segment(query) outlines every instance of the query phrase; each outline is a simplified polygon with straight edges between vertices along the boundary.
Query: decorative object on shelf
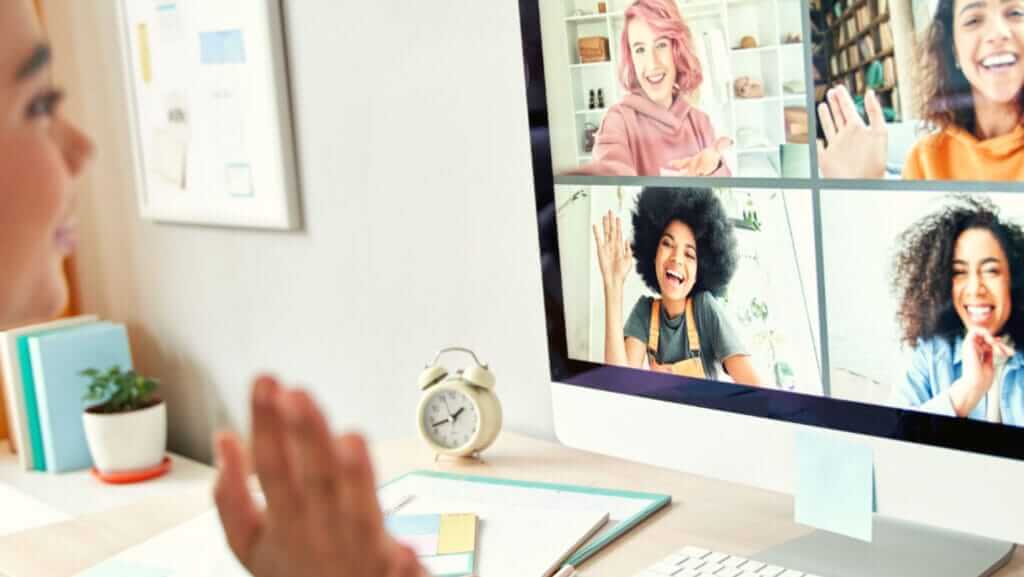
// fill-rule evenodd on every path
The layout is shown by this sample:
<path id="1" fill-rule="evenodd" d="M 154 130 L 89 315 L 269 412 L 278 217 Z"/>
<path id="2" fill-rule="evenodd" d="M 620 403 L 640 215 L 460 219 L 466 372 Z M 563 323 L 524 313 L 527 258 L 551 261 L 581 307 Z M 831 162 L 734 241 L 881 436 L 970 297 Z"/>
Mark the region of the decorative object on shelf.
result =
<path id="1" fill-rule="evenodd" d="M 130 472 L 139 477 L 145 477 L 148 470 L 162 468 L 165 459 L 167 426 L 165 403 L 154 394 L 158 386 L 157 381 L 138 374 L 133 370 L 122 371 L 118 365 L 103 371 L 93 368 L 82 371 L 80 375 L 92 379 L 82 400 L 94 402 L 82 415 L 87 442 L 98 474 L 105 475 Z"/>
<path id="2" fill-rule="evenodd" d="M 150 0 L 117 0 L 120 6 L 117 30 L 124 73 L 122 81 L 127 103 L 124 117 L 129 124 L 134 188 L 142 218 L 166 222 L 290 230 L 300 228 L 299 193 L 280 2 L 269 0 L 237 3 L 237 9 L 223 11 L 191 9 L 183 2 L 154 2 Z"/>
<path id="3" fill-rule="evenodd" d="M 802 42 L 802 36 L 800 32 L 789 32 L 783 35 L 782 42 L 784 44 L 798 44 Z"/>
<path id="4" fill-rule="evenodd" d="M 784 82 L 782 86 L 784 92 L 790 94 L 803 94 L 805 91 L 805 84 L 804 80 L 800 79 L 796 79 Z"/>
<path id="5" fill-rule="evenodd" d="M 591 89 L 589 90 L 588 109 L 594 110 L 596 106 L 595 90 Z"/>
<path id="6" fill-rule="evenodd" d="M 736 96 L 742 99 L 759 98 L 765 96 L 764 86 L 763 82 L 759 79 L 748 76 L 741 76 L 736 79 L 734 83 L 734 91 Z"/>
<path id="7" fill-rule="evenodd" d="M 599 129 L 597 125 L 590 122 L 587 122 L 584 126 L 584 131 L 583 150 L 588 154 L 592 152 L 596 142 L 596 135 Z"/>
<path id="8" fill-rule="evenodd" d="M 422 438 L 436 455 L 469 456 L 476 458 L 496 440 L 502 425 L 502 408 L 494 392 L 495 377 L 486 364 L 481 362 L 471 350 L 463 347 L 447 347 L 437 352 L 433 360 L 425 367 L 418 380 L 418 387 L 423 393 L 416 412 L 417 428 Z M 438 364 L 441 355 L 448 352 L 463 352 L 473 357 L 474 365 L 451 374 L 446 368 Z"/>
<path id="9" fill-rule="evenodd" d="M 597 107 L 602 110 L 605 106 L 604 98 L 603 89 L 598 89 L 597 94 Z"/>
<path id="10" fill-rule="evenodd" d="M 609 60 L 610 56 L 608 38 L 603 36 L 580 37 L 577 41 L 580 62 L 585 63 L 604 62 Z"/>
<path id="11" fill-rule="evenodd" d="M 738 48 L 743 49 L 752 49 L 758 47 L 758 42 L 755 37 L 750 35 L 747 35 L 741 38 Z"/>
<path id="12" fill-rule="evenodd" d="M 598 3 L 598 13 L 603 14 L 607 13 L 607 4 L 605 1 L 601 1 L 599 2 Z"/>
<path id="13" fill-rule="evenodd" d="M 786 137 L 786 143 L 792 143 L 805 144 L 809 142 L 809 120 L 806 108 L 801 106 L 788 106 L 784 110 Z"/>

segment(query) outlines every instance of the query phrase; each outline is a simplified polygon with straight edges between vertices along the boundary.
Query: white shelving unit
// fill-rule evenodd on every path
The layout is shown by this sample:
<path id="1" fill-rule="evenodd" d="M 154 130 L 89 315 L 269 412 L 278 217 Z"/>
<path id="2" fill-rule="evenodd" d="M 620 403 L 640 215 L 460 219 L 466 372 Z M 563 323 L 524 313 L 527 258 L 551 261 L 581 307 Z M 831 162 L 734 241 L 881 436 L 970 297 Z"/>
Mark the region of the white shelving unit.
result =
<path id="1" fill-rule="evenodd" d="M 785 107 L 806 108 L 803 43 L 783 43 L 789 34 L 798 34 L 802 38 L 801 25 L 803 17 L 800 0 L 703 0 L 696 2 L 679 2 L 680 11 L 696 41 L 703 41 L 704 35 L 719 31 L 727 46 L 730 70 L 727 89 L 721 91 L 725 97 L 717 100 L 706 94 L 699 107 L 710 116 L 717 135 L 734 139 L 738 165 L 733 172 L 741 176 L 776 176 L 780 166 L 779 148 L 785 141 Z M 565 45 L 569 55 L 570 94 L 577 163 L 587 162 L 591 155 L 583 148 L 587 125 L 599 126 L 606 111 L 623 97 L 624 90 L 619 82 L 619 43 L 624 25 L 624 11 L 633 0 L 608 0 L 608 13 L 598 14 L 595 0 L 563 0 Z M 608 37 L 610 61 L 597 63 L 580 63 L 576 39 L 588 36 Z M 733 82 L 742 75 L 762 80 L 766 95 L 760 98 L 742 99 L 734 95 Z M 589 93 L 601 89 L 604 95 L 604 107 L 589 108 Z M 740 40 L 751 35 L 758 43 L 757 48 L 739 49 Z M 705 83 L 700 89 L 712 96 L 715 91 Z"/>

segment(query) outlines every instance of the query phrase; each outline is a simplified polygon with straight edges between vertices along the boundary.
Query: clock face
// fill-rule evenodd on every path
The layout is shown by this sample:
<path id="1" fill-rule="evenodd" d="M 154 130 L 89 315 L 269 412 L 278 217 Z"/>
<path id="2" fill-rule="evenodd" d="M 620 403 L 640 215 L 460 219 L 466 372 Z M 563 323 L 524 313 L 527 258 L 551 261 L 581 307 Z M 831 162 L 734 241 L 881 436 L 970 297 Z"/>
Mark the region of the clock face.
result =
<path id="1" fill-rule="evenodd" d="M 447 449 L 455 449 L 466 446 L 473 438 L 478 430 L 479 416 L 473 403 L 468 396 L 458 390 L 442 389 L 435 392 L 429 397 L 424 406 L 422 416 L 424 429 L 432 441 L 438 445 Z"/>

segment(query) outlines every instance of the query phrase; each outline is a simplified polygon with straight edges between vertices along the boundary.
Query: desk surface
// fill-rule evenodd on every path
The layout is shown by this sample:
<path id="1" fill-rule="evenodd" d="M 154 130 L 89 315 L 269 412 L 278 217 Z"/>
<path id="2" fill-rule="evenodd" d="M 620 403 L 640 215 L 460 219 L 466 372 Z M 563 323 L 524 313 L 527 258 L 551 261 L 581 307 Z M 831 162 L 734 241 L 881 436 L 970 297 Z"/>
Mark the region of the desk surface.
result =
<path id="1" fill-rule="evenodd" d="M 378 443 L 373 446 L 380 481 L 389 479 L 413 469 L 430 469 L 541 481 L 592 485 L 673 494 L 673 504 L 598 554 L 581 568 L 585 577 L 621 577 L 633 574 L 685 544 L 689 544 L 745 556 L 805 533 L 807 529 L 792 523 L 792 498 L 768 491 L 712 480 L 571 449 L 505 432 L 481 463 L 441 459 L 437 464 L 418 439 Z M 90 514 L 71 521 L 0 538 L 0 572 L 11 577 L 67 577 L 211 507 L 210 491 L 192 491 L 175 496 L 161 496 L 116 510 Z M 994 574 L 998 577 L 1024 575 L 1024 552 L 1019 547 L 1009 566 Z"/>

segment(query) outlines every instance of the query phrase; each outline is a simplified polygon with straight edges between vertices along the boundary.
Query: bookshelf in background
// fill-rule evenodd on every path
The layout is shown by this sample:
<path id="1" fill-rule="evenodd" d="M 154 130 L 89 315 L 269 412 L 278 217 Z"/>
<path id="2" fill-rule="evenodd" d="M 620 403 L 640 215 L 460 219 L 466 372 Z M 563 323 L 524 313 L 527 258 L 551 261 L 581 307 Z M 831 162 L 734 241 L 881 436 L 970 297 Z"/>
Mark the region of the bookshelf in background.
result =
<path id="1" fill-rule="evenodd" d="M 819 5 L 825 19 L 824 44 L 827 67 L 824 73 L 828 85 L 844 84 L 854 95 L 864 95 L 870 87 L 879 97 L 883 108 L 890 108 L 896 117 L 889 120 L 900 120 L 902 115 L 897 77 L 897 68 L 893 28 L 890 17 L 889 0 L 821 0 Z"/>

